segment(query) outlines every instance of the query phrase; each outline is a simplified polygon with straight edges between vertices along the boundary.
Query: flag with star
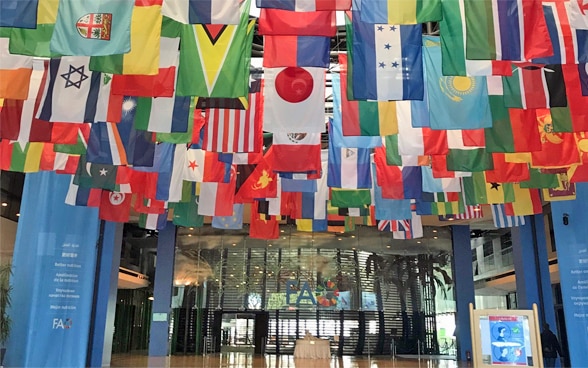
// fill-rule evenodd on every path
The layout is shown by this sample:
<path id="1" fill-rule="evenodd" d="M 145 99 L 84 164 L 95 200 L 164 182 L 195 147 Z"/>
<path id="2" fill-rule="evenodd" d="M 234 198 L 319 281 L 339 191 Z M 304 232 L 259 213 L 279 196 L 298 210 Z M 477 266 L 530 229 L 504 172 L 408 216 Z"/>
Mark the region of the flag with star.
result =
<path id="1" fill-rule="evenodd" d="M 347 41 L 350 67 L 348 81 L 351 87 L 354 99 L 386 101 L 391 100 L 422 100 L 424 92 L 422 49 L 422 31 L 420 25 L 406 25 L 372 24 L 361 22 L 359 11 L 353 11 L 352 21 L 346 16 Z"/>
<path id="2" fill-rule="evenodd" d="M 94 121 L 101 82 L 102 82 L 101 73 L 89 71 L 89 57 L 79 56 L 63 56 L 65 57 L 51 59 L 49 65 L 49 82 L 44 94 L 38 114 L 38 118 L 46 121 L 74 123 L 90 122 Z"/>
<path id="3" fill-rule="evenodd" d="M 496 204 L 513 202 L 515 199 L 515 193 L 513 187 L 513 183 L 498 183 L 494 182 L 490 183 L 487 182 L 485 172 L 473 172 L 471 177 L 466 177 L 462 178 L 463 182 L 463 190 L 465 193 L 465 199 L 466 205 L 491 204 Z"/>
<path id="4" fill-rule="evenodd" d="M 82 187 L 91 188 L 99 188 L 106 189 L 111 191 L 116 189 L 116 183 L 117 167 L 113 165 L 91 163 L 87 161 L 85 155 L 81 155 L 73 183 Z"/>
<path id="5" fill-rule="evenodd" d="M 210 225 L 214 228 L 230 230 L 235 230 L 243 228 L 243 209 L 244 205 L 241 203 L 234 203 L 233 206 L 233 212 L 232 216 L 214 216 Z"/>

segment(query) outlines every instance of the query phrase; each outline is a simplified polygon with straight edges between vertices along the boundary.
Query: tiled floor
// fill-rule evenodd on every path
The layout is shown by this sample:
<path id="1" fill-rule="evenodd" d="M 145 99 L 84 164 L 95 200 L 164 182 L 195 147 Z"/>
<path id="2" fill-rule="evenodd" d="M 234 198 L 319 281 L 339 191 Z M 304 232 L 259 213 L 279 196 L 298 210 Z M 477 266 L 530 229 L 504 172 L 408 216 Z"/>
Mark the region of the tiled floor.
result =
<path id="1" fill-rule="evenodd" d="M 466 367 L 469 365 L 462 365 L 453 360 L 434 359 L 398 358 L 394 359 L 388 356 L 376 356 L 370 357 L 366 356 L 356 357 L 349 356 L 339 357 L 333 357 L 329 360 L 325 359 L 296 359 L 291 355 L 283 355 L 279 356 L 273 355 L 255 355 L 240 353 L 228 353 L 226 354 L 211 354 L 204 356 L 176 356 L 157 358 L 150 358 L 144 355 L 129 355 L 125 354 L 113 355 L 111 363 L 111 367 L 193 367 L 197 368 L 204 367 L 235 368 L 363 368 L 385 368 L 408 367 L 439 368 L 449 368 Z"/>

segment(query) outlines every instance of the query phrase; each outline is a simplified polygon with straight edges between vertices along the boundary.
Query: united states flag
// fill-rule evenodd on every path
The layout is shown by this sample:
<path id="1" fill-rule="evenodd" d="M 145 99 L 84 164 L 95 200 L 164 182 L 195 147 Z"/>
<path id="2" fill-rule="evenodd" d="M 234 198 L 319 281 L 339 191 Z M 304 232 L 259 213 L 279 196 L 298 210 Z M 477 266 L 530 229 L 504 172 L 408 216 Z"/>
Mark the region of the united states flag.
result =
<path id="1" fill-rule="evenodd" d="M 261 152 L 263 144 L 261 93 L 251 93 L 249 96 L 249 109 L 245 110 L 239 109 L 217 108 L 213 108 L 205 110 L 205 118 L 206 124 L 204 128 L 202 148 L 208 151 L 229 153 L 246 152 Z"/>

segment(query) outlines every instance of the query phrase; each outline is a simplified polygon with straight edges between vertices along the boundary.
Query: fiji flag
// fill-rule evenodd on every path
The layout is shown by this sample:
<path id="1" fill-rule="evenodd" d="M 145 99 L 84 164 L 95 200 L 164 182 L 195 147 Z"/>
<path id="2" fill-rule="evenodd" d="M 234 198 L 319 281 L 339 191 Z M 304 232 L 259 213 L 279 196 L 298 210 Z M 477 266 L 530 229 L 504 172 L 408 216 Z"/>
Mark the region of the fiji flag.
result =
<path id="1" fill-rule="evenodd" d="M 131 18 L 135 2 L 134 0 L 106 0 L 96 1 L 60 0 L 58 10 L 57 18 L 50 43 L 50 48 L 52 52 L 65 55 L 96 56 L 118 54 L 123 54 L 129 52 L 131 48 L 130 41 L 130 34 Z"/>
<path id="2" fill-rule="evenodd" d="M 232 216 L 213 216 L 211 225 L 213 228 L 233 230 L 242 229 L 243 225 L 243 209 L 244 205 L 241 203 L 234 203 L 233 206 L 233 212 Z"/>
<path id="3" fill-rule="evenodd" d="M 422 53 L 422 31 L 420 25 L 407 25 L 369 24 L 361 21 L 359 12 L 353 11 L 352 28 L 347 24 L 347 34 L 353 34 L 347 42 L 351 42 L 350 57 L 352 67 L 351 82 L 354 100 L 377 100 L 381 101 L 396 100 L 422 100 L 424 92 Z"/>
<path id="4" fill-rule="evenodd" d="M 164 0 L 162 8 L 162 14 L 183 24 L 239 24 L 240 18 L 240 4 L 244 1 L 240 0 Z M 249 1 L 245 4 L 249 8 Z"/>

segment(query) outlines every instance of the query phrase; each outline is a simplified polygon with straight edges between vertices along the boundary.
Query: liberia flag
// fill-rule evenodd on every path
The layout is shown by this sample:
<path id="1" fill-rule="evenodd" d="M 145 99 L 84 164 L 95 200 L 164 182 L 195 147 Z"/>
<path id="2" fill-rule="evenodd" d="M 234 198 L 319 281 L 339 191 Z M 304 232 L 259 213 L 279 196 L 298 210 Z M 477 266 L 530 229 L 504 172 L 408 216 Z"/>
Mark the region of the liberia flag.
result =
<path id="1" fill-rule="evenodd" d="M 262 118 L 261 111 L 262 107 L 261 100 L 261 93 L 253 93 L 249 95 L 249 108 L 245 110 L 238 109 L 218 108 L 205 109 L 205 117 L 206 123 L 204 130 L 202 148 L 207 151 L 228 153 L 245 152 L 261 152 L 263 143 Z"/>

